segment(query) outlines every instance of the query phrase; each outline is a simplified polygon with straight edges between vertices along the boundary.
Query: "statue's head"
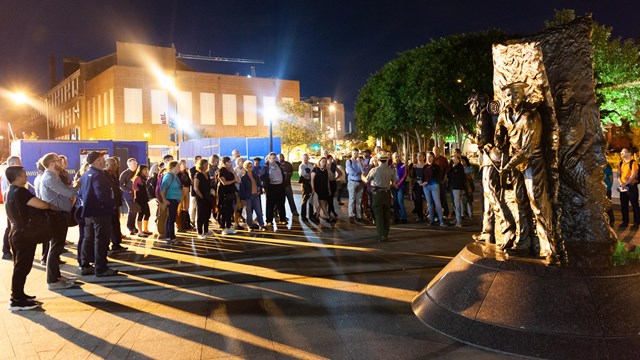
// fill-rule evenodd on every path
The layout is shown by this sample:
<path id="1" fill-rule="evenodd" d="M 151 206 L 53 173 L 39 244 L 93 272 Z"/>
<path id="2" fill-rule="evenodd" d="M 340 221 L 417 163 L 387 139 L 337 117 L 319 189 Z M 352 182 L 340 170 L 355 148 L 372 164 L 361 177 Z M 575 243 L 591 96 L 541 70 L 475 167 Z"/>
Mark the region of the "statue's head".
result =
<path id="1" fill-rule="evenodd" d="M 468 100 L 465 105 L 468 105 L 471 113 L 474 117 L 475 116 L 479 113 L 480 113 L 481 109 L 485 107 L 487 103 L 487 96 L 483 94 L 478 93 L 474 91 L 468 99 Z"/>
<path id="2" fill-rule="evenodd" d="M 524 82 L 515 82 L 507 85 L 502 88 L 504 92 L 506 105 L 514 109 L 518 108 L 523 102 L 525 98 L 525 90 L 528 84 Z"/>

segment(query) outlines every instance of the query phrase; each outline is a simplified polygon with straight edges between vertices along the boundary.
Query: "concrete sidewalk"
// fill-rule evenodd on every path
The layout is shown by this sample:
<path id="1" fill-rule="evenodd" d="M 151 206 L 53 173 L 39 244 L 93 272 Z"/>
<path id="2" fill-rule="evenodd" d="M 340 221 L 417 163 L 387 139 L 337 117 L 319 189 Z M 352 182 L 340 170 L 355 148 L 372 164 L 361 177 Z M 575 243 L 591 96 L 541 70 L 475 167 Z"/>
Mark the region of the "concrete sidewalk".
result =
<path id="1" fill-rule="evenodd" d="M 306 358 L 361 359 L 506 359 L 510 357 L 473 348 L 439 335 L 422 324 L 411 311 L 410 301 L 470 239 L 470 235 L 480 229 L 479 221 L 469 222 L 462 229 L 433 227 L 415 223 L 393 227 L 389 243 L 376 243 L 374 226 L 347 224 L 343 206 L 337 209 L 343 220 L 334 225 L 299 222 L 297 218 L 274 232 L 258 233 L 239 232 L 235 235 L 198 240 L 193 233 L 178 234 L 186 245 L 172 248 L 162 247 L 152 239 L 125 240 L 130 251 L 111 258 L 109 262 L 123 274 L 113 278 L 82 277 L 83 287 L 56 292 L 46 290 L 44 268 L 37 262 L 28 278 L 26 291 L 44 302 L 42 310 L 12 313 L 0 308 L 0 359 L 79 359 L 98 358 L 121 359 L 207 359 L 230 358 L 271 359 Z M 9 300 L 12 262 L 1 261 L 0 266 L 0 297 Z M 65 276 L 75 275 L 75 249 L 70 245 L 71 252 L 63 255 Z M 627 230 L 621 237 L 636 242 L 637 236 Z M 77 237 L 77 228 L 72 228 L 68 237 L 73 242 Z"/>

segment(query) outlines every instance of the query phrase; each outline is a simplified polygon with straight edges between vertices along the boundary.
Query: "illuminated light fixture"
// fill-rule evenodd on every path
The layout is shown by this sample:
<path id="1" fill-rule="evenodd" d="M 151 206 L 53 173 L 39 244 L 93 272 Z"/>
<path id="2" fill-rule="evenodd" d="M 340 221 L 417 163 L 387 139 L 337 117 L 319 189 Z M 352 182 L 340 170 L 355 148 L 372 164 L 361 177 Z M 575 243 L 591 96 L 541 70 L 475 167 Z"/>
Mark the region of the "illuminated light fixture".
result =
<path id="1" fill-rule="evenodd" d="M 11 96 L 13 100 L 16 104 L 22 104 L 27 103 L 29 99 L 28 98 L 25 93 L 20 92 L 16 92 L 18 93 L 12 93 Z"/>
<path id="2" fill-rule="evenodd" d="M 150 134 L 148 133 L 144 133 L 143 136 L 145 138 L 150 138 Z"/>

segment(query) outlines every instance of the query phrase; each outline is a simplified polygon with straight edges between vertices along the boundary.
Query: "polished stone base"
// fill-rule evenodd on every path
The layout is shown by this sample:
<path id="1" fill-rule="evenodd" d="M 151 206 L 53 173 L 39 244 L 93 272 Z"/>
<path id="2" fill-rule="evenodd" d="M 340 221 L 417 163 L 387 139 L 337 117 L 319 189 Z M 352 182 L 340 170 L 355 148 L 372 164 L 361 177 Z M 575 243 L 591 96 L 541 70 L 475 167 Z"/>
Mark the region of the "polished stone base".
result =
<path id="1" fill-rule="evenodd" d="M 413 310 L 420 320 L 433 329 L 465 343 L 500 352 L 550 359 L 638 359 L 640 352 L 640 264 L 634 263 L 614 267 L 611 257 L 605 256 L 592 263 L 587 262 L 588 257 L 577 258 L 567 267 L 546 267 L 541 260 L 524 258 L 507 260 L 502 253 L 495 251 L 495 245 L 473 243 L 466 246 L 413 300 Z"/>

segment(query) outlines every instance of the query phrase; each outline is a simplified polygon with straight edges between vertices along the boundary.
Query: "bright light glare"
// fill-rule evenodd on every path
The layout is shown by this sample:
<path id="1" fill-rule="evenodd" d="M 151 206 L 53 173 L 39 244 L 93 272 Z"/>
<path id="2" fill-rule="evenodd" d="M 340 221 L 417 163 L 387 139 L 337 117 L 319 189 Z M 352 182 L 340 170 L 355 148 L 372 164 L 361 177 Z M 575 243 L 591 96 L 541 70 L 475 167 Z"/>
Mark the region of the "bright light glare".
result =
<path id="1" fill-rule="evenodd" d="M 150 134 L 148 133 L 144 133 L 143 136 L 145 138 L 149 138 L 150 136 Z"/>
<path id="2" fill-rule="evenodd" d="M 28 98 L 24 93 L 20 92 L 16 93 L 12 93 L 11 97 L 16 104 L 22 104 L 27 103 L 29 99 Z"/>
<path id="3" fill-rule="evenodd" d="M 329 109 L 331 110 L 329 111 L 333 111 L 332 112 L 336 110 L 336 106 L 332 104 L 333 105 L 330 105 Z"/>

